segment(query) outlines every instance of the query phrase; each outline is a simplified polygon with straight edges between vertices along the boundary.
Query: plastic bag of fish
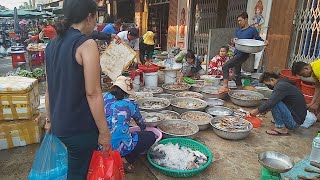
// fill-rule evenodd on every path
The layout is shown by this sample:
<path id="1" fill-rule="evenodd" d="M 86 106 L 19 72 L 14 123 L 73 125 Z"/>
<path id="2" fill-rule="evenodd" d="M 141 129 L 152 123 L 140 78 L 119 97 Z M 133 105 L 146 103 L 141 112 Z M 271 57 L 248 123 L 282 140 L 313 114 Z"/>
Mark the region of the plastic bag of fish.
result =
<path id="1" fill-rule="evenodd" d="M 150 156 L 153 162 L 159 165 L 160 166 L 176 170 L 190 170 L 199 168 L 206 164 L 209 158 L 202 153 L 198 151 L 195 151 L 187 147 L 181 146 L 177 144 L 167 143 L 169 144 L 157 144 L 153 145 L 150 152 Z"/>

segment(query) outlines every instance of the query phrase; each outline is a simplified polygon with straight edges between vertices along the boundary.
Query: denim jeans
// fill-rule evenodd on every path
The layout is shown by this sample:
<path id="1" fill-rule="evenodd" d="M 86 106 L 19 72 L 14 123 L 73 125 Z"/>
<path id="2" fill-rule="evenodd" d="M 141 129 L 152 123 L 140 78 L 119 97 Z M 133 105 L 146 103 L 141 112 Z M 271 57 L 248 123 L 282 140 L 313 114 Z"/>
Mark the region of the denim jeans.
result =
<path id="1" fill-rule="evenodd" d="M 293 129 L 299 127 L 299 125 L 295 122 L 291 113 L 287 107 L 283 102 L 279 102 L 273 107 L 271 111 L 272 113 L 273 118 L 275 122 L 275 127 L 278 128 L 283 128 L 285 127 L 289 129 Z"/>

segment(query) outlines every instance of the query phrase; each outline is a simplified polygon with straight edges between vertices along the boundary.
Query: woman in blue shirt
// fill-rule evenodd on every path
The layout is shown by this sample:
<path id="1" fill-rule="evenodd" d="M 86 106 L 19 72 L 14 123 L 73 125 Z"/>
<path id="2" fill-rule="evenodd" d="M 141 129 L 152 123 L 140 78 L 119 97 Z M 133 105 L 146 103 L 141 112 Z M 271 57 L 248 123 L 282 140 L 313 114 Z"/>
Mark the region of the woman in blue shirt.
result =
<path id="1" fill-rule="evenodd" d="M 141 153 L 149 149 L 154 143 L 156 139 L 154 132 L 144 131 L 146 127 L 145 123 L 141 115 L 138 104 L 132 100 L 128 99 L 128 95 L 134 95 L 133 84 L 131 79 L 127 77 L 121 76 L 116 79 L 116 80 L 112 88 L 111 87 L 111 92 L 104 95 L 104 100 L 106 115 L 108 125 L 111 135 L 111 143 L 113 150 L 119 150 L 121 155 L 123 159 L 125 170 L 128 172 L 133 172 L 134 168 L 132 164 Z M 137 132 L 129 133 L 129 126 L 131 118 L 135 120 L 136 124 L 140 127 L 141 131 Z"/>

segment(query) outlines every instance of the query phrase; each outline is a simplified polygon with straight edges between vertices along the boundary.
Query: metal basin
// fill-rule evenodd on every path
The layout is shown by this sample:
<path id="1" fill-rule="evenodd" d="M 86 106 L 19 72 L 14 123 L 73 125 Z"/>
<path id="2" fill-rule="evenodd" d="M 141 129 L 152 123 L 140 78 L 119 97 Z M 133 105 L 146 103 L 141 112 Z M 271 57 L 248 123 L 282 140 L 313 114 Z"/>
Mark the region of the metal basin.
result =
<path id="1" fill-rule="evenodd" d="M 175 97 L 187 97 L 194 98 L 203 99 L 203 95 L 199 93 L 190 91 L 182 91 L 184 92 L 179 92 L 175 94 Z"/>
<path id="2" fill-rule="evenodd" d="M 208 104 L 209 107 L 216 106 L 223 106 L 225 102 L 224 100 L 217 98 L 209 98 L 205 100 Z"/>
<path id="3" fill-rule="evenodd" d="M 163 111 L 158 112 L 161 113 L 165 116 L 165 120 L 180 119 L 181 119 L 181 118 L 180 114 L 174 111 L 167 110 L 163 110 Z"/>
<path id="4" fill-rule="evenodd" d="M 187 84 L 163 84 L 162 87 L 166 93 L 173 94 L 175 94 L 182 91 L 187 91 L 189 90 L 191 86 Z M 170 87 L 172 86 L 177 86 L 177 87 L 181 86 L 181 88 L 178 88 L 174 89 Z"/>
<path id="5" fill-rule="evenodd" d="M 164 120 L 158 125 L 158 129 L 159 129 L 163 136 L 163 138 L 167 138 L 178 137 L 194 139 L 196 134 L 199 130 L 199 127 L 195 124 L 187 121 L 181 120 Z M 188 125 L 190 128 L 190 133 L 181 135 L 175 134 L 168 132 L 165 131 L 165 127 L 171 127 L 177 124 L 186 125 Z"/>
<path id="6" fill-rule="evenodd" d="M 225 116 L 229 116 L 233 114 L 233 111 L 229 108 L 222 106 L 212 106 L 214 107 L 210 107 L 206 109 L 206 112 L 211 115 L 218 117 Z"/>
<path id="7" fill-rule="evenodd" d="M 246 138 L 250 133 L 253 128 L 253 126 L 249 121 L 249 128 L 245 130 L 229 131 L 224 130 L 215 126 L 215 123 L 221 119 L 223 117 L 215 117 L 210 123 L 212 127 L 215 134 L 222 138 L 230 140 L 240 140 Z M 241 119 L 245 121 L 247 120 Z"/>
<path id="8" fill-rule="evenodd" d="M 135 92 L 135 95 L 134 96 L 130 96 L 129 98 L 135 100 L 137 100 L 145 98 L 153 97 L 153 93 L 149 92 Z"/>
<path id="9" fill-rule="evenodd" d="M 161 121 L 165 120 L 165 116 L 163 114 L 155 112 L 143 112 L 141 111 L 142 118 L 144 119 L 147 127 L 156 127 L 160 122 L 161 124 Z M 151 116 L 151 117 L 154 116 L 155 116 L 159 118 L 159 120 L 158 121 L 148 122 L 149 121 L 145 120 Z"/>
<path id="10" fill-rule="evenodd" d="M 204 86 L 204 80 L 195 80 L 196 82 L 196 84 L 192 84 L 190 88 L 190 91 L 197 92 L 201 92 L 200 89 L 200 88 Z"/>
<path id="11" fill-rule="evenodd" d="M 242 52 L 249 53 L 254 53 L 261 52 L 266 46 L 265 42 L 259 40 L 251 39 L 237 39 L 239 40 L 235 41 L 235 48 L 240 51 Z"/>
<path id="12" fill-rule="evenodd" d="M 180 97 L 182 98 L 176 98 L 171 100 L 172 109 L 180 114 L 181 114 L 188 111 L 204 111 L 207 106 L 207 103 L 204 101 L 200 99 L 192 98 Z M 187 103 L 191 105 L 196 103 L 199 104 L 199 107 L 195 108 L 191 107 L 190 108 L 186 107 L 185 108 L 178 106 L 177 107 L 177 103 L 180 101 L 182 101 Z"/>
<path id="13" fill-rule="evenodd" d="M 294 161 L 288 156 L 284 154 L 278 152 L 270 151 L 265 151 L 267 152 L 263 152 L 258 155 L 258 160 L 261 165 L 267 169 L 272 172 L 283 173 L 290 171 L 294 166 Z"/>
<path id="14" fill-rule="evenodd" d="M 244 90 L 231 90 L 233 91 L 229 91 L 230 100 L 235 104 L 239 106 L 248 107 L 254 107 L 260 105 L 263 99 L 264 99 L 264 95 L 260 93 L 254 91 Z M 235 96 L 235 93 L 243 95 L 243 98 L 241 98 L 237 96 Z M 257 99 L 251 99 L 249 100 L 245 99 L 245 97 L 255 98 Z"/>
<path id="15" fill-rule="evenodd" d="M 256 91 L 264 95 L 264 99 L 269 99 L 270 98 L 273 91 L 273 90 L 270 89 L 266 87 L 255 87 Z"/>
<path id="16" fill-rule="evenodd" d="M 200 91 L 203 95 L 204 99 L 215 98 L 224 99 L 226 98 L 228 94 L 226 93 L 218 93 L 219 89 L 219 85 L 218 87 L 209 86 L 205 86 L 201 88 L 200 87 Z"/>
<path id="17" fill-rule="evenodd" d="M 163 89 L 160 87 L 143 87 L 141 88 L 140 88 L 139 92 L 150 92 L 154 94 L 156 94 L 163 93 Z"/>
<path id="18" fill-rule="evenodd" d="M 156 94 L 155 97 L 164 98 L 170 100 L 174 98 L 176 98 L 176 96 L 171 94 Z"/>
<path id="19" fill-rule="evenodd" d="M 210 127 L 210 123 L 213 118 L 211 115 L 204 112 L 196 111 L 190 111 L 186 112 L 182 114 L 181 115 L 181 119 L 187 121 L 197 124 L 199 128 L 199 130 L 204 130 Z M 208 119 L 207 122 L 203 121 L 204 122 L 199 122 L 195 120 L 191 119 L 188 118 L 188 114 L 189 116 L 190 114 L 196 116 L 204 116 Z"/>
<path id="20" fill-rule="evenodd" d="M 166 110 L 170 105 L 170 101 L 166 99 L 162 98 L 159 98 L 154 97 L 150 98 L 145 98 L 138 100 L 137 101 L 138 104 L 141 110 L 148 111 L 148 112 L 153 111 L 157 111 Z M 143 106 L 144 102 L 145 103 L 148 102 L 161 102 L 165 105 L 162 107 L 155 107 L 147 106 Z"/>

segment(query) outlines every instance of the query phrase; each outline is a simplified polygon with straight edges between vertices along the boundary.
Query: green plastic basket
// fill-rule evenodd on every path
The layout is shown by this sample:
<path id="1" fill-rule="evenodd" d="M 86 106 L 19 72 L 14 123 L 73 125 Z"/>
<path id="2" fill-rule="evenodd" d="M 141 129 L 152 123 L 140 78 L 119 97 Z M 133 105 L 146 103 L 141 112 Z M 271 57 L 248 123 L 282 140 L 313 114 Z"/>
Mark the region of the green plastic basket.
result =
<path id="1" fill-rule="evenodd" d="M 204 170 L 211 164 L 213 160 L 213 156 L 209 149 L 204 145 L 196 141 L 190 139 L 184 138 L 170 138 L 159 141 L 158 144 L 166 144 L 170 143 L 174 144 L 178 144 L 181 146 L 187 147 L 193 150 L 196 150 L 201 152 L 205 154 L 208 158 L 208 159 L 207 163 L 203 166 L 199 168 L 191 170 L 175 170 L 160 166 L 152 161 L 150 157 L 150 148 L 148 151 L 147 156 L 149 163 L 153 165 L 160 172 L 168 176 L 175 177 L 190 177 L 195 175 L 198 174 Z"/>

